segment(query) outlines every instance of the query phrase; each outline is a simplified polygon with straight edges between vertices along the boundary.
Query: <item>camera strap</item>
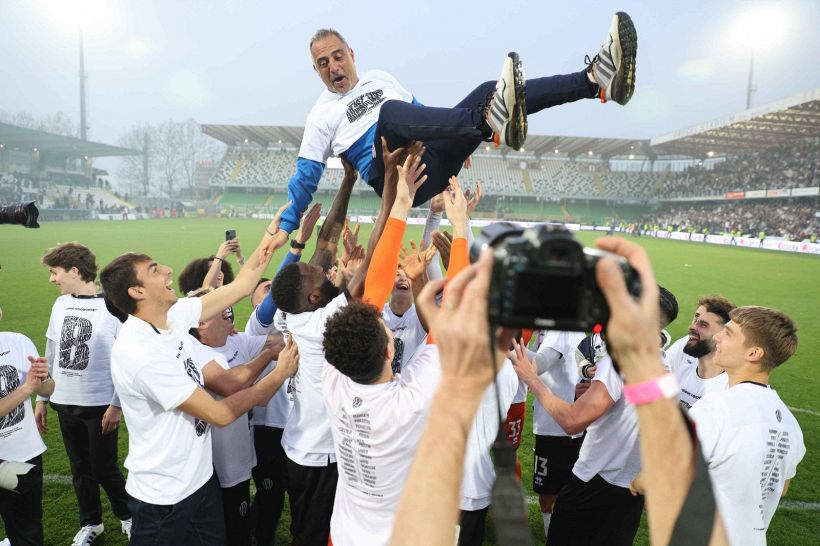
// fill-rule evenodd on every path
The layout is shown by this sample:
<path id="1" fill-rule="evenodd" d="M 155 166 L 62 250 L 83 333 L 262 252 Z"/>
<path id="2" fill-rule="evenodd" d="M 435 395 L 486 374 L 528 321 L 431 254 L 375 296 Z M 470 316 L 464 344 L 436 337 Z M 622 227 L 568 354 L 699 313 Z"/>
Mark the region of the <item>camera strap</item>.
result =
<path id="1" fill-rule="evenodd" d="M 681 408 L 681 412 L 693 443 L 693 456 L 695 468 L 695 475 L 686 498 L 677 519 L 668 546 L 684 546 L 694 544 L 709 544 L 714 525 L 716 506 L 713 488 L 708 471 L 708 465 L 703 456 L 696 434 L 695 425 Z"/>

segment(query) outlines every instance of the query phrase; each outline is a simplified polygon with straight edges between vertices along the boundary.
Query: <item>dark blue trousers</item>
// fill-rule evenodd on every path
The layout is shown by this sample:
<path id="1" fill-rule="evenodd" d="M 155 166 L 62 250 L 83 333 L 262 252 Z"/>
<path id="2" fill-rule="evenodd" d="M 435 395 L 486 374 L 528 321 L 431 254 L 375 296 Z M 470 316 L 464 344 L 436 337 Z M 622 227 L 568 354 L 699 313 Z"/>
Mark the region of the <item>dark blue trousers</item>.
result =
<path id="1" fill-rule="evenodd" d="M 464 162 L 482 142 L 484 137 L 480 128 L 482 121 L 482 107 L 490 93 L 495 89 L 496 81 L 487 81 L 477 87 L 453 108 L 446 108 L 423 106 L 395 100 L 386 101 L 381 108 L 374 143 L 374 159 L 367 177 L 368 182 L 381 197 L 383 187 L 384 169 L 381 145 L 381 136 L 385 136 L 389 149 L 393 150 L 414 140 L 424 141 L 426 149 L 423 161 L 426 165 L 427 182 L 415 194 L 414 205 L 422 204 L 441 192 L 447 186 L 449 178 L 458 174 Z M 546 108 L 597 96 L 598 86 L 590 82 L 584 70 L 577 73 L 526 80 L 526 105 L 528 116 Z"/>
<path id="2" fill-rule="evenodd" d="M 221 492 L 215 472 L 209 481 L 189 496 L 173 505 L 156 505 L 130 498 L 129 503 L 133 523 L 130 546 L 156 545 L 224 546 L 227 542 Z"/>

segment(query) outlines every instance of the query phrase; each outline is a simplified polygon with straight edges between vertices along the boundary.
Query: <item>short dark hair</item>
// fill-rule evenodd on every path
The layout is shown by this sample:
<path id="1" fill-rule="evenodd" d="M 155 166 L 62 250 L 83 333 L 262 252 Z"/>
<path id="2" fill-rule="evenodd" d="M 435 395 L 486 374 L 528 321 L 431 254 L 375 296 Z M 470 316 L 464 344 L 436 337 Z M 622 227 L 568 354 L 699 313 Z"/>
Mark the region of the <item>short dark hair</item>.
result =
<path id="1" fill-rule="evenodd" d="M 388 337 L 380 320 L 382 312 L 374 306 L 355 301 L 350 303 L 334 314 L 326 322 L 323 342 L 324 358 L 341 373 L 358 383 L 369 384 L 379 377 L 383 370 Z"/>
<path id="2" fill-rule="evenodd" d="M 100 272 L 100 283 L 103 290 L 107 305 L 111 304 L 123 314 L 133 314 L 136 310 L 136 301 L 129 296 L 128 289 L 134 286 L 142 286 L 137 277 L 134 264 L 153 260 L 148 255 L 137 253 L 126 253 L 114 259 Z"/>
<path id="3" fill-rule="evenodd" d="M 59 267 L 67 271 L 74 267 L 76 267 L 82 280 L 86 282 L 92 282 L 96 279 L 97 271 L 97 267 L 95 255 L 85 246 L 76 242 L 69 242 L 57 246 L 49 250 L 46 255 L 42 257 L 42 263 L 48 267 Z"/>
<path id="4" fill-rule="evenodd" d="M 769 308 L 756 306 L 744 306 L 732 310 L 730 314 L 731 321 L 740 327 L 745 338 L 747 346 L 760 346 L 765 353 L 761 364 L 769 371 L 780 365 L 793 355 L 798 345 L 797 326 L 789 316 L 781 311 Z"/>
<path id="5" fill-rule="evenodd" d="M 330 36 L 334 36 L 340 40 L 345 46 L 349 48 L 349 45 L 340 33 L 334 29 L 330 28 L 323 28 L 317 30 L 312 37 L 310 41 L 309 48 L 313 48 L 312 47 L 314 43 Z"/>
<path id="6" fill-rule="evenodd" d="M 660 285 L 658 285 L 659 293 L 659 300 L 660 310 L 667 320 L 666 325 L 670 324 L 677 318 L 679 311 L 679 305 L 676 298 L 672 292 Z"/>
<path id="7" fill-rule="evenodd" d="M 182 293 L 187 293 L 202 287 L 205 278 L 211 266 L 210 264 L 212 260 L 216 259 L 214 255 L 210 257 L 194 259 L 186 265 L 179 275 L 178 280 L 179 288 Z M 223 274 L 223 284 L 228 284 L 234 281 L 234 276 L 231 265 L 226 260 L 220 260 L 220 269 Z"/>
<path id="8" fill-rule="evenodd" d="M 698 306 L 704 306 L 708 312 L 712 313 L 718 316 L 722 319 L 724 325 L 731 320 L 730 314 L 736 307 L 733 303 L 723 296 L 717 295 L 708 295 L 710 296 L 701 297 L 698 301 Z"/>
<path id="9" fill-rule="evenodd" d="M 287 313 L 298 313 L 302 307 L 302 275 L 297 263 L 292 263 L 281 269 L 275 277 L 271 286 L 271 295 L 278 308 Z"/>

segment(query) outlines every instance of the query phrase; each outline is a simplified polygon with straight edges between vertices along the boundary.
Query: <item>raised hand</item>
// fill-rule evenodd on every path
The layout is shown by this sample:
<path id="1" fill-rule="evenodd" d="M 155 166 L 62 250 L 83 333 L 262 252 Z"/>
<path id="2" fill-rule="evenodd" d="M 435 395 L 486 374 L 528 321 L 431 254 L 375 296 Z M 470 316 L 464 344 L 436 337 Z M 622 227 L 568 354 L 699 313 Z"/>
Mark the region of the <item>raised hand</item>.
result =
<path id="1" fill-rule="evenodd" d="M 479 203 L 481 199 L 482 193 L 482 184 L 479 179 L 476 184 L 476 190 L 473 194 L 468 196 L 467 207 L 467 218 L 471 217 L 474 210 Z"/>
<path id="2" fill-rule="evenodd" d="M 422 156 L 409 154 L 402 165 L 397 165 L 396 168 L 398 172 L 399 180 L 397 187 L 396 203 L 404 204 L 408 203 L 412 206 L 413 199 L 417 190 L 427 179 L 427 175 L 422 173 L 426 167 L 426 164 L 422 163 Z"/>
<path id="3" fill-rule="evenodd" d="M 301 222 L 300 228 L 295 238 L 296 242 L 304 244 L 311 239 L 316 224 L 321 215 L 321 203 L 315 203 L 304 215 Z"/>
<path id="4" fill-rule="evenodd" d="M 400 267 L 409 279 L 414 280 L 422 276 L 434 257 L 436 252 L 435 246 L 431 243 L 427 249 L 425 249 L 422 241 L 417 249 L 415 242 L 410 241 L 413 252 L 407 252 L 406 249 L 402 249 L 403 255 L 400 263 Z"/>
<path id="5" fill-rule="evenodd" d="M 446 270 L 449 266 L 452 236 L 449 232 L 443 231 L 445 232 L 434 232 L 432 235 L 432 243 L 433 245 L 439 253 L 445 269 Z"/>

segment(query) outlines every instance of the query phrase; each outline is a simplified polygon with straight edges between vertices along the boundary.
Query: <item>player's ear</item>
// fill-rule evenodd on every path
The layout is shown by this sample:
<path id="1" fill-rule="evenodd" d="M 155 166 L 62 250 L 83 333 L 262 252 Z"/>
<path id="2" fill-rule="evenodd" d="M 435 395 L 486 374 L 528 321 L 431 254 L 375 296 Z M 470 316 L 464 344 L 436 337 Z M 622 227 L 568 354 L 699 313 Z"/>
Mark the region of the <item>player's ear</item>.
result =
<path id="1" fill-rule="evenodd" d="M 349 52 L 352 60 L 355 65 L 355 54 L 353 49 L 348 47 Z"/>
<path id="2" fill-rule="evenodd" d="M 133 286 L 128 288 L 128 295 L 132 300 L 139 301 L 145 298 L 144 294 L 143 287 L 139 286 Z"/>

